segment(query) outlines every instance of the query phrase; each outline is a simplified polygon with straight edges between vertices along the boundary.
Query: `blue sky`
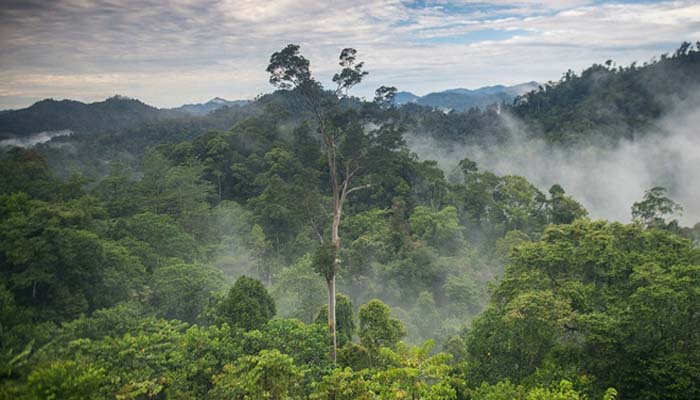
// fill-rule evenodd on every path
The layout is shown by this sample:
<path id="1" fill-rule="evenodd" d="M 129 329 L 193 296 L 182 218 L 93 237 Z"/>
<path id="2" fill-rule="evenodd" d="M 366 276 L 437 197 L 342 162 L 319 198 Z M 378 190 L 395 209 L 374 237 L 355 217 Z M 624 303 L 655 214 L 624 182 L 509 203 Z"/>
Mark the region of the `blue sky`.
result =
<path id="1" fill-rule="evenodd" d="M 683 41 L 700 41 L 700 1 L 503 0 L 489 1 L 453 0 L 320 1 L 290 0 L 271 1 L 247 0 L 134 0 L 128 1 L 106 0 L 0 0 L 0 109 L 23 107 L 46 97 L 96 101 L 115 94 L 129 95 L 161 108 L 201 101 L 217 96 L 233 99 L 248 98 L 271 90 L 264 71 L 270 54 L 291 42 L 300 44 L 318 79 L 328 83 L 336 68 L 337 56 L 343 47 L 356 47 L 370 74 L 354 93 L 368 98 L 379 85 L 390 85 L 419 94 L 459 87 L 473 88 L 487 85 L 556 80 L 568 69 L 580 70 L 593 63 L 611 59 L 620 64 L 647 60 L 662 53 L 672 51 Z"/>

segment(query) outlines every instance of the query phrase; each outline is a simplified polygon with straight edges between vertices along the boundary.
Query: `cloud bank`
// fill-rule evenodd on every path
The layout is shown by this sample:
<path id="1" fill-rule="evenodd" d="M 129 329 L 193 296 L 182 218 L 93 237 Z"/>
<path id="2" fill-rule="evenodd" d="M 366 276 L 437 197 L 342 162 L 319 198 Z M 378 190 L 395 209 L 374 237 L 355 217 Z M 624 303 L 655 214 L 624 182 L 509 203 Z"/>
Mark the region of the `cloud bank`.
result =
<path id="1" fill-rule="evenodd" d="M 503 115 L 508 121 L 510 138 L 505 144 L 491 147 L 445 145 L 420 135 L 413 135 L 408 138 L 408 144 L 421 158 L 437 160 L 446 171 L 453 170 L 458 161 L 466 157 L 478 162 L 480 170 L 490 171 L 500 175 L 522 175 L 545 192 L 554 183 L 562 185 L 565 190 L 588 209 L 591 217 L 627 222 L 631 221 L 631 207 L 633 203 L 642 199 L 644 191 L 658 185 L 668 188 L 668 196 L 684 208 L 683 214 L 677 217 L 682 224 L 692 226 L 700 220 L 700 98 L 677 107 L 676 111 L 659 121 L 654 128 L 639 140 L 623 140 L 617 143 L 605 145 L 598 144 L 580 145 L 569 148 L 555 147 L 539 139 L 534 139 L 524 126 L 512 117 Z"/>
<path id="2" fill-rule="evenodd" d="M 644 61 L 659 53 L 671 51 L 684 40 L 697 40 L 700 35 L 700 4 L 692 0 L 651 2 L 583 0 L 499 0 L 493 1 L 447 0 L 433 1 L 361 0 L 337 2 L 310 0 L 262 2 L 251 0 L 135 0 L 127 2 L 112 0 L 3 0 L 0 9 L 0 108 L 21 107 L 46 97 L 94 101 L 117 93 L 142 99 L 157 106 L 174 106 L 215 97 L 248 98 L 270 90 L 264 70 L 270 54 L 291 42 L 301 44 L 318 77 L 331 79 L 339 50 L 349 46 L 357 48 L 372 74 L 356 93 L 367 97 L 382 83 L 420 94 L 457 87 L 477 87 L 492 84 L 513 84 L 533 80 L 555 80 L 568 68 L 579 70 L 593 63 L 613 59 L 621 63 Z"/>

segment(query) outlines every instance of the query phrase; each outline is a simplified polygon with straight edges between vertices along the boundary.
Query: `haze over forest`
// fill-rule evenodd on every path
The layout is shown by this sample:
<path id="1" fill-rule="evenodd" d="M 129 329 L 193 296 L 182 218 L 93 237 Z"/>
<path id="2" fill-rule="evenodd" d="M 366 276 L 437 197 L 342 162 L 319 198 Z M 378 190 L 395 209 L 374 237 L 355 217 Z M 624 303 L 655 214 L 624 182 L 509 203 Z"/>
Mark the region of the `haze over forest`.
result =
<path id="1" fill-rule="evenodd" d="M 0 399 L 386 399 L 475 400 L 700 399 L 700 28 L 700 6 L 691 1 L 627 1 L 359 2 L 329 5 L 324 2 L 189 2 L 63 0 L 55 2 L 5 2 L 0 9 L 0 142 Z"/>

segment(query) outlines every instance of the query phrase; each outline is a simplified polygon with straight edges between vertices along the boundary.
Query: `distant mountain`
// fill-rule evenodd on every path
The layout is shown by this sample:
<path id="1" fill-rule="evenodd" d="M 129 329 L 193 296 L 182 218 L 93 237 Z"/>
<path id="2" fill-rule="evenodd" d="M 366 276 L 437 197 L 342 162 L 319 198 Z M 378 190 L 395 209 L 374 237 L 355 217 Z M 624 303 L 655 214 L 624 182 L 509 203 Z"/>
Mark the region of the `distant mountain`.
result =
<path id="1" fill-rule="evenodd" d="M 205 103 L 187 104 L 171 109 L 173 111 L 179 111 L 194 115 L 205 115 L 215 110 L 225 107 L 240 107 L 249 104 L 249 100 L 237 100 L 231 101 L 218 97 L 216 97 Z"/>
<path id="2" fill-rule="evenodd" d="M 48 99 L 40 101 L 25 109 L 11 110 L 0 113 L 0 137 L 10 138 L 15 137 L 22 137 L 40 132 L 67 130 L 78 133 L 87 133 L 114 132 L 133 125 L 156 120 L 176 114 L 147 105 L 138 100 L 120 96 L 114 96 L 103 101 L 88 104 L 72 100 L 60 100 Z"/>
<path id="3" fill-rule="evenodd" d="M 532 81 L 512 86 L 496 85 L 471 90 L 460 88 L 430 93 L 424 96 L 420 97 L 408 92 L 398 92 L 395 100 L 396 104 L 416 103 L 416 104 L 452 110 L 463 111 L 475 107 L 484 107 L 496 103 L 500 103 L 504 101 L 509 104 L 518 96 L 538 88 L 539 83 Z"/>
<path id="4" fill-rule="evenodd" d="M 397 92 L 395 97 L 394 102 L 399 105 L 409 103 L 415 103 L 420 97 L 412 93 L 403 91 L 401 92 Z"/>
<path id="5" fill-rule="evenodd" d="M 205 103 L 186 104 L 173 109 L 157 109 L 138 100 L 121 96 L 114 96 L 100 102 L 87 103 L 71 100 L 60 100 L 48 99 L 40 101 L 25 109 L 13 110 L 3 110 L 0 114 L 0 139 L 21 139 L 33 134 L 68 130 L 74 133 L 111 133 L 121 131 L 127 128 L 149 122 L 180 117 L 197 116 L 205 116 L 226 107 L 237 108 L 250 104 L 249 100 L 238 100 L 232 101 L 217 97 Z M 510 104 L 514 98 L 537 87 L 537 82 L 530 82 L 513 86 L 491 86 L 473 90 L 467 89 L 454 89 L 433 93 L 420 97 L 408 92 L 398 92 L 395 100 L 397 104 L 415 103 L 428 106 L 461 111 L 474 107 L 481 107 L 504 101 Z"/>

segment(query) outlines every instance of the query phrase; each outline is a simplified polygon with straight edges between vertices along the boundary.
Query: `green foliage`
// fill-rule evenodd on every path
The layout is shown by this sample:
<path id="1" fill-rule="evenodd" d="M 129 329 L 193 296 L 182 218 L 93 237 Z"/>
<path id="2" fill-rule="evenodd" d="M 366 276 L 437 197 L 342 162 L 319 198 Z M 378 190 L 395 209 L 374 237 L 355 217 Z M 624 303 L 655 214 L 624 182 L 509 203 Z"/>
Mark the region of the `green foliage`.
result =
<path id="1" fill-rule="evenodd" d="M 15 301 L 21 305 L 43 306 L 37 316 L 41 319 L 60 319 L 75 317 L 82 313 L 106 306 L 131 297 L 142 282 L 145 271 L 141 262 L 124 247 L 91 231 L 100 215 L 100 209 L 92 204 L 92 199 L 88 198 L 61 203 L 49 203 L 31 199 L 23 193 L 0 196 L 0 250 L 4 267 L 0 273 L 15 297 Z"/>
<path id="2" fill-rule="evenodd" d="M 530 391 L 526 396 L 526 400 L 579 400 L 581 397 L 579 393 L 575 391 L 571 382 L 564 380 L 560 382 L 558 390 L 553 390 L 541 388 L 536 388 Z"/>
<path id="3" fill-rule="evenodd" d="M 36 356 L 40 359 L 59 360 L 74 360 L 104 371 L 109 378 L 104 381 L 100 389 L 110 398 L 134 399 L 159 397 L 202 398 L 211 387 L 211 377 L 223 368 L 224 363 L 235 359 L 242 354 L 240 344 L 231 340 L 232 332 L 226 328 L 189 326 L 183 322 L 159 320 L 154 318 L 138 318 L 128 321 L 128 326 L 135 322 L 136 330 L 114 323 L 112 331 L 107 324 L 105 329 L 93 338 L 83 337 L 80 329 L 68 329 Z"/>
<path id="4" fill-rule="evenodd" d="M 359 314 L 359 335 L 361 343 L 371 351 L 376 352 L 382 347 L 394 347 L 406 334 L 403 324 L 397 319 L 391 318 L 389 307 L 379 300 L 375 299 L 360 307 Z"/>
<path id="5" fill-rule="evenodd" d="M 299 46 L 291 44 L 280 51 L 275 53 L 271 56 L 269 65 L 266 72 L 270 73 L 270 83 L 283 89 L 287 89 L 293 87 L 302 85 L 312 80 L 309 67 L 310 63 L 299 52 Z"/>
<path id="6" fill-rule="evenodd" d="M 309 203 L 314 200 L 317 181 L 316 172 L 305 167 L 295 155 L 292 148 L 275 146 L 262 155 L 262 170 L 257 173 L 253 181 L 258 193 L 248 200 L 249 207 L 255 214 L 259 223 L 267 228 L 267 235 L 278 240 L 290 241 L 299 232 L 299 228 L 308 212 L 306 208 L 313 207 Z"/>
<path id="7" fill-rule="evenodd" d="M 433 297 L 430 292 L 425 291 L 420 293 L 415 305 L 411 310 L 411 316 L 417 329 L 416 335 L 424 340 L 429 339 L 434 330 L 435 321 L 439 320 L 440 316 Z"/>
<path id="8" fill-rule="evenodd" d="M 474 235 L 487 235 L 490 241 L 496 241 L 508 232 L 518 230 L 531 237 L 537 237 L 547 224 L 556 224 L 569 223 L 578 218 L 586 217 L 587 211 L 570 196 L 566 196 L 564 190 L 558 185 L 552 185 L 549 199 L 533 185 L 520 176 L 497 176 L 489 172 L 479 172 L 475 163 L 467 158 L 460 162 L 463 178 L 463 185 L 454 187 L 454 195 L 461 220 L 466 220 Z M 469 239 L 469 228 L 466 233 Z"/>
<path id="9" fill-rule="evenodd" d="M 31 353 L 34 342 L 30 342 L 22 351 L 15 354 L 14 353 L 12 348 L 5 350 L 3 345 L 4 352 L 0 355 L 0 378 L 9 378 L 16 374 L 20 368 L 22 368 L 27 362 L 29 356 Z"/>
<path id="10" fill-rule="evenodd" d="M 373 282 L 372 276 L 378 263 L 388 263 L 408 239 L 408 229 L 405 223 L 404 216 L 390 210 L 378 209 L 372 209 L 367 211 L 346 216 L 342 231 L 345 245 L 341 247 L 340 253 L 343 267 L 340 272 L 341 283 L 345 292 L 352 293 L 359 293 L 368 289 Z M 361 299 L 373 298 L 373 294 L 369 293 Z M 392 226 L 392 219 L 401 226 Z"/>
<path id="11" fill-rule="evenodd" d="M 355 334 L 354 307 L 351 300 L 347 296 L 340 294 L 336 294 L 336 331 L 338 347 L 341 347 L 350 342 Z M 315 323 L 323 325 L 327 324 L 328 320 L 328 305 L 323 305 L 316 316 Z"/>
<path id="12" fill-rule="evenodd" d="M 210 301 L 213 292 L 223 287 L 223 278 L 220 271 L 203 265 L 195 264 L 176 264 L 156 269 L 153 274 L 153 292 L 151 303 L 159 315 L 169 319 L 177 319 L 188 322 L 194 322 L 200 320 L 203 312 Z"/>
<path id="13" fill-rule="evenodd" d="M 312 260 L 311 255 L 306 255 L 298 260 L 295 264 L 284 269 L 277 274 L 276 281 L 271 293 L 277 305 L 278 316 L 289 318 L 295 318 L 310 324 L 318 315 L 319 308 L 323 306 L 327 300 L 326 284 L 325 279 L 318 275 L 312 268 Z"/>
<path id="14" fill-rule="evenodd" d="M 686 42 L 671 56 L 664 54 L 660 58 L 639 66 L 635 62 L 626 67 L 614 67 L 610 61 L 603 65 L 595 64 L 584 70 L 578 75 L 569 69 L 558 82 L 549 82 L 515 100 L 511 111 L 531 125 L 540 127 L 546 139 L 555 142 L 571 142 L 587 140 L 586 133 L 594 129 L 600 135 L 614 139 L 631 138 L 633 134 L 652 124 L 654 120 L 670 111 L 673 104 L 691 97 L 695 86 L 700 82 L 696 73 L 700 60 L 700 47 L 694 47 Z"/>
<path id="15" fill-rule="evenodd" d="M 355 372 L 349 368 L 342 369 L 338 368 L 333 370 L 331 374 L 325 376 L 322 381 L 314 384 L 314 391 L 310 398 L 316 400 L 372 400 L 376 398 L 375 390 L 376 385 L 371 379 L 368 372 Z"/>
<path id="16" fill-rule="evenodd" d="M 357 50 L 350 48 L 346 48 L 341 51 L 339 58 L 339 65 L 343 68 L 340 73 L 335 74 L 332 79 L 333 82 L 337 84 L 336 93 L 342 93 L 344 90 L 346 97 L 350 88 L 360 83 L 364 76 L 365 76 L 369 73 L 362 70 L 364 64 L 363 62 L 355 63 Z"/>
<path id="17" fill-rule="evenodd" d="M 73 361 L 56 361 L 47 366 L 38 368 L 31 373 L 28 378 L 28 386 L 32 394 L 31 399 L 51 399 L 82 400 L 108 398 L 100 393 L 107 380 L 107 377 L 104 370 L 95 368 L 89 365 L 80 364 Z"/>
<path id="18" fill-rule="evenodd" d="M 317 381 L 332 369 L 332 362 L 328 356 L 328 345 L 330 338 L 327 327 L 316 324 L 306 325 L 296 320 L 273 319 L 259 330 L 250 331 L 245 334 L 241 343 L 246 354 L 253 354 L 266 349 L 275 349 L 294 358 L 295 362 L 305 370 L 305 386 L 308 390 L 309 383 Z"/>
<path id="19" fill-rule="evenodd" d="M 461 227 L 460 229 L 456 208 L 452 206 L 446 207 L 440 211 L 436 212 L 427 207 L 421 206 L 417 206 L 414 210 L 409 219 L 409 223 L 412 231 L 416 237 L 424 240 L 429 244 L 437 248 L 444 248 L 453 254 L 462 243 Z"/>
<path id="20" fill-rule="evenodd" d="M 204 250 L 206 257 L 207 263 L 221 270 L 229 279 L 236 279 L 242 275 L 252 276 L 262 279 L 261 272 L 261 263 L 271 262 L 267 257 L 268 250 L 267 246 L 268 242 L 264 234 L 256 229 L 252 213 L 233 201 L 223 201 L 209 212 L 206 220 L 207 230 L 205 242 L 206 246 Z"/>
<path id="21" fill-rule="evenodd" d="M 643 200 L 639 202 L 635 202 L 632 206 L 632 215 L 633 219 L 649 228 L 662 228 L 666 227 L 666 223 L 665 218 L 674 214 L 682 212 L 682 207 L 669 198 L 665 196 L 666 189 L 658 186 L 645 191 Z"/>
<path id="22" fill-rule="evenodd" d="M 528 389 L 520 385 L 514 385 L 508 379 L 491 386 L 485 382 L 471 393 L 471 398 L 475 400 L 580 400 L 588 398 L 573 388 L 575 387 L 570 381 L 562 380 L 557 385 L 553 384 L 548 388 L 540 386 Z M 602 400 L 615 400 L 618 392 L 614 389 L 610 388 L 603 393 Z"/>
<path id="23" fill-rule="evenodd" d="M 274 301 L 261 282 L 248 277 L 242 276 L 236 282 L 229 290 L 225 298 L 221 300 L 217 308 L 218 317 L 220 322 L 226 323 L 233 328 L 240 329 L 247 331 L 260 328 L 275 315 L 276 310 Z"/>
<path id="24" fill-rule="evenodd" d="M 145 212 L 136 214 L 124 219 L 116 228 L 119 232 L 120 236 L 126 236 L 148 244 L 154 253 L 158 255 L 160 259 L 167 259 L 177 258 L 186 262 L 192 262 L 197 253 L 197 248 L 196 243 L 193 237 L 182 229 L 173 218 L 167 215 Z"/>
<path id="25" fill-rule="evenodd" d="M 124 129 L 133 124 L 154 121 L 166 112 L 147 105 L 138 100 L 120 96 L 113 96 L 103 101 L 88 104 L 71 100 L 60 100 L 46 99 L 38 102 L 26 109 L 0 114 L 0 122 L 5 132 L 11 132 L 20 136 L 32 133 L 67 129 L 75 132 L 96 134 L 111 133 Z"/>
<path id="26" fill-rule="evenodd" d="M 320 245 L 313 254 L 312 265 L 314 271 L 323 277 L 328 281 L 334 276 L 336 272 L 335 269 L 337 254 L 336 255 L 337 248 L 331 243 Z"/>
<path id="27" fill-rule="evenodd" d="M 405 250 L 401 256 L 389 262 L 381 271 L 381 279 L 395 283 L 398 291 L 396 298 L 390 298 L 385 294 L 382 296 L 387 296 L 387 300 L 392 300 L 396 302 L 410 302 L 415 300 L 417 294 L 423 291 L 431 290 L 442 277 L 445 271 L 441 271 L 441 267 L 437 262 L 437 251 L 421 242 Z"/>
<path id="28" fill-rule="evenodd" d="M 351 368 L 358 371 L 372 367 L 372 357 L 368 349 L 362 345 L 354 342 L 349 342 L 338 350 L 337 360 L 339 365 Z"/>
<path id="29" fill-rule="evenodd" d="M 382 357 L 388 365 L 386 369 L 380 371 L 374 376 L 379 385 L 379 398 L 416 398 L 436 400 L 453 400 L 457 398 L 457 391 L 464 383 L 458 378 L 451 376 L 451 368 L 447 363 L 451 357 L 443 352 L 430 356 L 434 344 L 431 340 L 421 346 L 409 348 L 402 344 L 397 347 L 396 352 L 386 348 L 382 349 Z"/>
<path id="30" fill-rule="evenodd" d="M 137 331 L 142 328 L 146 320 L 150 322 L 148 310 L 143 304 L 136 302 L 129 302 L 125 303 L 121 303 L 113 307 L 97 310 L 88 317 L 84 315 L 69 322 L 63 323 L 61 327 L 61 336 L 68 338 L 84 338 L 94 340 L 102 339 L 107 336 L 122 336 L 128 333 Z"/>
<path id="31" fill-rule="evenodd" d="M 209 396 L 214 399 L 242 399 L 261 400 L 265 399 L 278 400 L 296 398 L 299 390 L 299 381 L 303 374 L 296 366 L 292 358 L 275 350 L 263 350 L 255 356 L 243 356 L 234 365 L 228 364 L 224 366 L 224 371 L 213 378 L 214 386 Z"/>
<path id="32" fill-rule="evenodd" d="M 696 288 L 687 285 L 697 274 L 700 253 L 685 240 L 669 232 L 632 226 L 580 220 L 570 224 L 547 228 L 540 242 L 524 243 L 514 250 L 511 264 L 494 294 L 494 300 L 489 309 L 475 321 L 467 336 L 471 380 L 493 382 L 507 378 L 520 382 L 553 361 L 557 370 L 568 371 L 594 379 L 598 387 L 616 387 L 624 397 L 646 397 L 663 387 L 664 398 L 688 398 L 699 389 L 690 383 L 697 372 L 698 357 L 696 332 L 697 318 L 690 317 L 700 298 Z M 681 350 L 678 343 L 690 346 Z M 598 389 L 594 394 L 603 396 Z"/>
<path id="33" fill-rule="evenodd" d="M 501 238 L 496 241 L 495 246 L 495 255 L 502 260 L 507 260 L 509 259 L 514 248 L 521 244 L 525 242 L 529 242 L 530 240 L 529 236 L 523 232 L 517 230 L 513 230 L 508 232 Z"/>
<path id="34" fill-rule="evenodd" d="M 146 209 L 155 213 L 164 213 L 173 216 L 191 231 L 196 231 L 200 228 L 198 224 L 199 218 L 208 206 L 207 202 L 213 191 L 213 185 L 202 178 L 204 174 L 204 166 L 197 161 L 189 160 L 182 165 L 173 165 L 161 152 L 153 150 L 144 155 L 143 166 L 143 176 L 140 182 L 145 199 Z"/>
<path id="35" fill-rule="evenodd" d="M 335 369 L 321 381 L 313 385 L 315 390 L 310 398 L 317 399 L 375 399 L 392 399 L 399 398 L 443 400 L 457 399 L 458 393 L 464 389 L 465 383 L 459 378 L 453 375 L 453 369 L 448 363 L 450 356 L 444 353 L 430 354 L 433 347 L 433 342 L 429 341 L 418 347 L 410 347 L 400 344 L 395 351 L 387 348 L 382 348 L 380 360 L 384 365 L 374 369 L 365 369 L 355 372 L 351 368 Z"/>
<path id="36" fill-rule="evenodd" d="M 0 174 L 0 194 L 8 194 L 20 192 L 26 193 L 32 197 L 44 200 L 55 199 L 60 199 L 62 192 L 65 192 L 68 186 L 56 180 L 52 175 L 45 158 L 35 149 L 26 150 L 19 148 L 13 148 L 0 157 L 0 171 L 7 172 L 12 172 Z"/>
<path id="37" fill-rule="evenodd" d="M 547 202 L 548 216 L 549 221 L 553 224 L 568 224 L 577 219 L 582 218 L 587 216 L 587 210 L 570 196 L 565 196 L 565 191 L 560 185 L 554 184 L 549 190 L 550 198 Z"/>
<path id="38" fill-rule="evenodd" d="M 397 92 L 397 88 L 395 87 L 380 86 L 375 92 L 374 102 L 378 104 L 381 107 L 389 107 L 393 106 Z"/>
<path id="39" fill-rule="evenodd" d="M 617 139 L 668 111 L 655 95 L 687 98 L 688 83 L 697 82 L 698 51 L 689 46 L 644 67 L 596 66 L 524 96 L 513 105 L 446 113 L 411 104 L 392 108 L 395 88 L 381 87 L 372 103 L 349 97 L 346 92 L 366 75 L 352 48 L 342 51 L 336 91 L 326 91 L 312 78 L 308 62 L 292 44 L 270 59 L 271 82 L 285 91 L 262 96 L 244 108 L 215 111 L 204 118 L 169 117 L 124 128 L 114 135 L 76 133 L 30 150 L 11 149 L 0 158 L 0 398 L 106 398 L 521 399 L 604 399 L 625 398 L 699 398 L 700 351 L 698 226 L 689 229 L 667 220 L 680 209 L 658 186 L 632 207 L 636 225 L 588 221 L 586 210 L 557 184 L 544 193 L 522 177 L 494 175 L 466 158 L 446 177 L 436 161 L 421 161 L 406 147 L 402 133 L 408 130 L 472 144 L 497 144 L 509 130 L 504 113 L 514 114 L 550 142 L 576 141 L 592 128 Z M 333 172 L 340 183 L 351 174 L 358 189 L 342 209 L 341 246 L 317 244 L 329 238 Z M 329 361 L 325 282 L 336 277 L 341 295 L 337 296 L 338 363 Z M 433 352 L 433 340 L 412 348 L 400 342 L 405 338 L 414 343 L 434 338 L 448 354 Z M 94 179 L 69 178 L 75 168 Z M 330 136 L 338 152 L 323 151 Z M 343 167 L 329 170 L 331 153 Z M 353 303 L 362 305 L 355 326 Z M 225 292 L 228 279 L 241 278 Z"/>
<path id="40" fill-rule="evenodd" d="M 517 386 L 506 379 L 499 382 L 493 385 L 484 382 L 470 393 L 472 399 L 477 400 L 524 400 L 526 396 L 526 390 L 521 386 Z"/>

